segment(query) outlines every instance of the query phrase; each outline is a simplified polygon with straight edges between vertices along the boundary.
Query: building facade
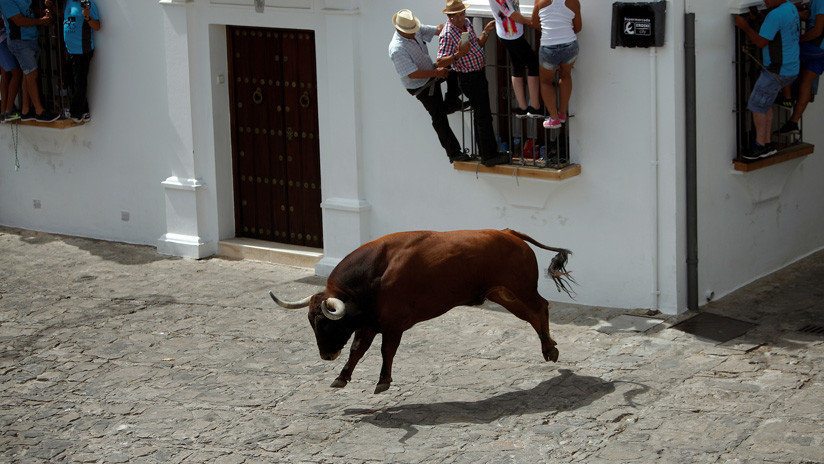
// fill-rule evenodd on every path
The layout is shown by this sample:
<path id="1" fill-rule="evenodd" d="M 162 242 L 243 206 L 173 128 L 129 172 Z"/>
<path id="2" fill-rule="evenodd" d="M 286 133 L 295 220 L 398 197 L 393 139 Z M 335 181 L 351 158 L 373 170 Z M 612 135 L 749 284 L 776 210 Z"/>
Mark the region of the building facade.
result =
<path id="1" fill-rule="evenodd" d="M 419 0 L 168 0 L 141 2 L 111 0 L 99 2 L 104 29 L 98 32 L 90 82 L 91 123 L 64 128 L 0 125 L 0 225 L 156 246 L 161 253 L 200 259 L 217 253 L 219 240 L 247 236 L 320 248 L 324 255 L 315 271 L 326 276 L 345 255 L 364 242 L 398 230 L 513 228 L 540 241 L 573 250 L 569 267 L 578 283 L 576 303 L 609 307 L 650 308 L 673 314 L 687 309 L 687 155 L 688 137 L 685 17 L 694 13 L 696 63 L 697 303 L 717 298 L 824 247 L 824 212 L 817 203 L 824 195 L 824 160 L 814 152 L 752 171 L 736 170 L 736 33 L 731 16 L 758 1 L 678 0 L 666 2 L 664 45 L 650 48 L 610 47 L 613 5 L 582 0 L 581 51 L 573 73 L 569 144 L 571 161 L 580 166 L 580 174 L 561 180 L 458 170 L 448 163 L 422 106 L 403 90 L 387 55 L 394 12 L 409 7 L 426 25 L 445 22 L 442 6 Z M 814 101 L 803 116 L 807 128 L 821 124 L 824 104 Z M 569 300 L 542 276 L 539 289 L 548 299 Z M 813 147 L 824 146 L 820 131 L 806 130 L 803 140 Z M 489 8 L 475 1 L 468 14 L 482 18 Z M 537 249 L 540 266 L 547 265 L 551 256 Z M 533 2 L 523 1 L 522 10 L 528 13 Z M 460 132 L 460 115 L 450 119 Z"/>

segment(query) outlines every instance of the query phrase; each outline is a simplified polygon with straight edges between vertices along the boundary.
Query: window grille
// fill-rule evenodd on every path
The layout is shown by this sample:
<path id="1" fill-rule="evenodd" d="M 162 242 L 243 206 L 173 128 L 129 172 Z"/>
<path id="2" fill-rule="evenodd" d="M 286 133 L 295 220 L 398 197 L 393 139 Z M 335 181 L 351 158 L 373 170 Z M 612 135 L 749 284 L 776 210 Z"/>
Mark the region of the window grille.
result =
<path id="1" fill-rule="evenodd" d="M 751 112 L 747 108 L 748 101 L 753 88 L 763 69 L 762 60 L 762 50 L 751 42 L 744 31 L 734 26 L 735 32 L 735 56 L 734 60 L 736 87 L 735 113 L 736 127 L 736 153 L 734 159 L 737 162 L 747 163 L 752 161 L 744 159 L 743 155 L 752 150 L 755 142 L 756 134 Z M 777 130 L 791 117 L 791 111 L 782 108 L 778 105 L 773 105 L 773 118 L 771 131 L 773 144 L 779 151 L 803 142 L 802 134 L 781 136 L 777 135 Z M 757 23 L 751 24 L 757 32 L 760 28 L 760 24 L 763 20 L 763 12 L 751 11 L 752 15 L 758 15 Z M 793 95 L 797 95 L 797 80 L 793 87 Z M 802 127 L 803 116 L 799 123 L 799 128 Z"/>
<path id="2" fill-rule="evenodd" d="M 517 118 L 515 110 L 519 107 L 511 83 L 511 65 L 505 49 L 494 33 L 485 44 L 487 76 L 489 82 L 490 104 L 499 151 L 507 153 L 510 158 L 510 164 L 555 169 L 563 168 L 571 163 L 569 140 L 569 129 L 573 115 L 571 109 L 566 122 L 558 129 L 547 129 L 543 127 L 543 118 Z M 461 141 L 466 152 L 474 156 L 478 154 L 474 133 L 473 112 L 470 108 L 461 113 Z M 541 33 L 527 26 L 524 35 L 537 56 Z M 480 31 L 490 19 L 481 17 L 470 18 L 476 31 Z M 557 81 L 558 72 L 556 75 L 556 101 L 559 100 Z"/>

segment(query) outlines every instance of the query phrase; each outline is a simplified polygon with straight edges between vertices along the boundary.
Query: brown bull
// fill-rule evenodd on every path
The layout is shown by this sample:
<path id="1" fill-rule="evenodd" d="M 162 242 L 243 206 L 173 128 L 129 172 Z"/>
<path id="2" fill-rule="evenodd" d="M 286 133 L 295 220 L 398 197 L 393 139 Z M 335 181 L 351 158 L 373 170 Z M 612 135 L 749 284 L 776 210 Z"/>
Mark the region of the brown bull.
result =
<path id="1" fill-rule="evenodd" d="M 565 265 L 569 251 L 540 244 L 527 235 L 507 229 L 502 231 L 490 230 L 438 232 L 421 231 L 390 234 L 363 245 L 344 258 L 332 272 L 323 291 L 297 302 L 281 301 L 270 291 L 271 298 L 281 306 L 289 309 L 309 307 L 308 317 L 315 334 L 321 358 L 327 360 L 336 359 L 351 336 L 355 334 L 349 359 L 332 387 L 344 387 L 350 379 L 355 366 L 370 346 L 376 334 L 382 333 L 382 367 L 375 393 L 383 392 L 390 387 L 392 362 L 403 332 L 417 323 L 437 317 L 460 305 L 480 305 L 487 299 L 496 302 L 518 317 L 530 323 L 539 336 L 544 360 L 558 361 L 558 351 L 549 333 L 548 302 L 537 292 L 538 270 L 535 254 L 525 242 L 558 253 L 550 264 L 548 271 L 559 290 L 567 291 Z"/>

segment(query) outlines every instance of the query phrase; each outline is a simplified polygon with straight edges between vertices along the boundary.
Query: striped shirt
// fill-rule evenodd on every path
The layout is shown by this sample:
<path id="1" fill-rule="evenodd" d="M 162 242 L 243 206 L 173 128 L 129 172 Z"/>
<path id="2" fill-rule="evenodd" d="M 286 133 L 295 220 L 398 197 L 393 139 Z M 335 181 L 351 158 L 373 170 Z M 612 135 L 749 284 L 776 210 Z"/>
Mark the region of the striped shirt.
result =
<path id="1" fill-rule="evenodd" d="M 437 27 L 422 25 L 420 29 L 416 32 L 414 39 L 408 39 L 403 37 L 396 31 L 389 45 L 389 56 L 393 63 L 402 83 L 406 89 L 416 89 L 421 87 L 428 82 L 429 78 L 417 79 L 412 79 L 407 76 L 418 70 L 434 70 L 435 66 L 429 54 L 426 43 L 432 40 L 437 32 Z"/>
<path id="2" fill-rule="evenodd" d="M 484 50 L 479 43 L 470 21 L 467 19 L 465 25 L 466 29 L 469 33 L 470 48 L 468 53 L 453 63 L 451 67 L 453 71 L 465 73 L 482 70 L 485 65 L 485 54 Z M 462 31 L 457 28 L 449 21 L 447 21 L 440 36 L 438 58 L 458 53 Z"/>

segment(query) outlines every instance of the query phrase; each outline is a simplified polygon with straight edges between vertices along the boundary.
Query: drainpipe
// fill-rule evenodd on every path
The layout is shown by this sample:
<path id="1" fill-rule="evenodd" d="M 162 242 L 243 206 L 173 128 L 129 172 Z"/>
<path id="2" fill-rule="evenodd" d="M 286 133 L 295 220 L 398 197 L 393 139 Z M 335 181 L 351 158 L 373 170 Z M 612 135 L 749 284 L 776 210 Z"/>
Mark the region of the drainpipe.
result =
<path id="1" fill-rule="evenodd" d="M 696 103 L 696 66 L 695 43 L 695 13 L 685 13 L 685 90 L 686 174 L 686 197 L 687 275 L 687 310 L 698 310 L 698 261 L 697 228 L 697 150 Z"/>
<path id="2" fill-rule="evenodd" d="M 660 305 L 660 258 L 659 209 L 660 205 L 659 196 L 660 192 L 659 173 L 658 120 L 657 103 L 658 99 L 657 72 L 657 47 L 650 47 L 650 117 L 651 125 L 650 129 L 651 169 L 652 182 L 654 194 L 651 207 L 653 231 L 652 250 L 653 259 L 652 268 L 652 310 L 658 310 Z"/>

